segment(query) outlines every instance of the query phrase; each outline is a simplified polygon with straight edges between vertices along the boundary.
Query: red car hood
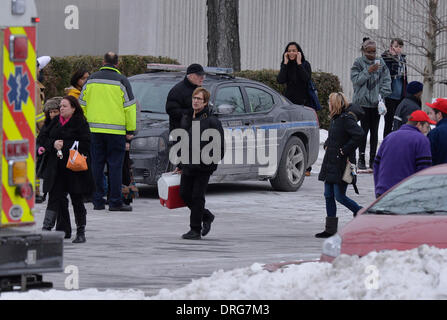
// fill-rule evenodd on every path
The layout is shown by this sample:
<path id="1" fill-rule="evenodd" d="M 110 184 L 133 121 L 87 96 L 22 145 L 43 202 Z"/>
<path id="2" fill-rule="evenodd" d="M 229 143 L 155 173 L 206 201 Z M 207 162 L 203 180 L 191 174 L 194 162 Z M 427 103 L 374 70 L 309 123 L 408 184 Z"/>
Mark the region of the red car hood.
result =
<path id="1" fill-rule="evenodd" d="M 361 214 L 341 230 L 339 234 L 342 238 L 341 254 L 364 256 L 372 251 L 391 250 L 409 250 L 420 246 L 426 244 L 440 248 L 447 248 L 447 216 L 418 216 L 414 215 L 408 216 L 382 215 Z"/>

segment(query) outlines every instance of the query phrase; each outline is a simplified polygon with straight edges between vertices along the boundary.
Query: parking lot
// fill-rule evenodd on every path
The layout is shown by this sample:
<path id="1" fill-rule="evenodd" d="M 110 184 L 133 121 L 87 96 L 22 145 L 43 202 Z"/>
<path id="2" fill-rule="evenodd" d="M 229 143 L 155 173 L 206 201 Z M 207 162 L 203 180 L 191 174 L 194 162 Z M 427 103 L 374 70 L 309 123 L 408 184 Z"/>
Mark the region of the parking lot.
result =
<path id="1" fill-rule="evenodd" d="M 282 193 L 274 191 L 268 182 L 246 182 L 210 185 L 207 197 L 207 206 L 216 216 L 209 235 L 199 241 L 182 240 L 180 235 L 189 230 L 189 209 L 170 210 L 160 206 L 156 188 L 141 188 L 140 197 L 133 204 L 134 212 L 93 211 L 92 203 L 87 203 L 87 244 L 72 244 L 70 239 L 64 241 L 64 267 L 74 265 L 79 269 L 79 289 L 93 288 L 102 289 L 141 289 L 148 295 L 153 295 L 163 288 L 174 289 L 185 285 L 193 279 L 210 276 L 213 272 L 221 269 L 225 271 L 258 263 L 265 263 L 303 259 L 319 259 L 323 240 L 314 238 L 314 234 L 321 231 L 324 226 L 325 206 L 323 194 L 323 183 L 317 180 L 317 173 L 313 172 L 312 176 L 307 178 L 297 193 Z M 360 195 L 355 195 L 350 186 L 347 193 L 362 206 L 373 201 L 373 175 L 359 175 Z M 46 274 L 44 280 L 52 281 L 55 289 L 65 289 L 65 281 L 68 274 Z M 352 214 L 346 209 L 339 206 L 340 227 L 352 220 Z M 36 205 L 36 226 L 41 227 L 46 204 Z M 73 229 L 75 224 L 72 216 Z"/>

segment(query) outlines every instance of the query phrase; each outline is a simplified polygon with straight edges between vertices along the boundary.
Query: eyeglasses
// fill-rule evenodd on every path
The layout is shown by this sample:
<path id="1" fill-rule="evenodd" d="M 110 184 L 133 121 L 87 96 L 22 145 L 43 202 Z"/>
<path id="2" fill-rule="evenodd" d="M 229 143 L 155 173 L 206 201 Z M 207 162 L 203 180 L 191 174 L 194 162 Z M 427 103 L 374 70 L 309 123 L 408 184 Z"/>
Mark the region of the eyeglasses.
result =
<path id="1" fill-rule="evenodd" d="M 204 101 L 204 99 L 199 97 L 193 97 L 192 100 L 195 101 Z"/>

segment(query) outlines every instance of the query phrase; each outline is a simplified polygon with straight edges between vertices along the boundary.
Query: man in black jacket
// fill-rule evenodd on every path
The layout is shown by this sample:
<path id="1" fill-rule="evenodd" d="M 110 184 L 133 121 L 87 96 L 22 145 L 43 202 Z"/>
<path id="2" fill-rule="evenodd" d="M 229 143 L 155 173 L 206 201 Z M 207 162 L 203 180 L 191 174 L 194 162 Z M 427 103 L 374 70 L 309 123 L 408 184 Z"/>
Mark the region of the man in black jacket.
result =
<path id="1" fill-rule="evenodd" d="M 181 120 L 181 128 L 188 132 L 188 159 L 184 158 L 175 171 L 176 172 L 181 171 L 180 195 L 188 207 L 191 211 L 190 218 L 190 231 L 183 235 L 182 238 L 190 240 L 198 240 L 209 233 L 214 216 L 209 210 L 205 208 L 205 195 L 210 177 L 217 168 L 219 161 L 223 159 L 224 153 L 224 132 L 220 121 L 215 116 L 211 115 L 208 106 L 210 94 L 206 89 L 199 87 L 193 93 L 192 97 L 193 103 L 192 114 L 185 114 Z M 205 134 L 210 134 L 211 142 L 209 138 L 201 137 Z M 196 134 L 194 130 L 198 130 Z"/>
<path id="2" fill-rule="evenodd" d="M 398 106 L 406 96 L 407 92 L 407 85 L 408 81 L 407 76 L 406 55 L 402 54 L 402 50 L 404 43 L 402 39 L 396 38 L 391 40 L 390 49 L 384 52 L 382 56 L 390 72 L 392 82 L 391 84 L 392 94 L 385 99 L 385 103 L 387 108 L 387 112 L 385 116 L 385 125 L 383 135 L 384 139 L 388 134 L 392 132 L 393 124 L 393 117 Z"/>
<path id="3" fill-rule="evenodd" d="M 422 106 L 421 99 L 423 92 L 423 83 L 416 81 L 414 81 L 407 85 L 407 95 L 405 99 L 400 103 L 395 112 L 393 126 L 393 131 L 399 130 L 402 125 L 407 123 L 409 117 L 414 111 L 421 110 Z"/>
<path id="4" fill-rule="evenodd" d="M 184 80 L 175 85 L 170 91 L 167 98 L 166 107 L 166 111 L 169 116 L 170 127 L 170 131 L 179 128 L 182 117 L 186 114 L 192 114 L 192 94 L 196 88 L 202 86 L 205 76 L 204 68 L 199 64 L 191 64 L 187 69 L 187 74 Z"/>

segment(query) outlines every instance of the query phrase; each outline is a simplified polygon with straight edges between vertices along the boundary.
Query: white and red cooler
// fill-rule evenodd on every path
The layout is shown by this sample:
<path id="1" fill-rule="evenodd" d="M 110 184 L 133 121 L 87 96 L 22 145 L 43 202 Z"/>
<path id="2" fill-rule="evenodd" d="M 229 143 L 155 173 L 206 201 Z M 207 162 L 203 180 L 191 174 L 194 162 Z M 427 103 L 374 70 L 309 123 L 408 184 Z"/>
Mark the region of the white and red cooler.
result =
<path id="1" fill-rule="evenodd" d="M 164 173 L 160 178 L 157 183 L 159 196 L 161 205 L 170 209 L 174 209 L 179 208 L 187 206 L 186 205 L 183 200 L 180 196 L 180 185 L 181 175 L 177 174 L 169 173 Z"/>

